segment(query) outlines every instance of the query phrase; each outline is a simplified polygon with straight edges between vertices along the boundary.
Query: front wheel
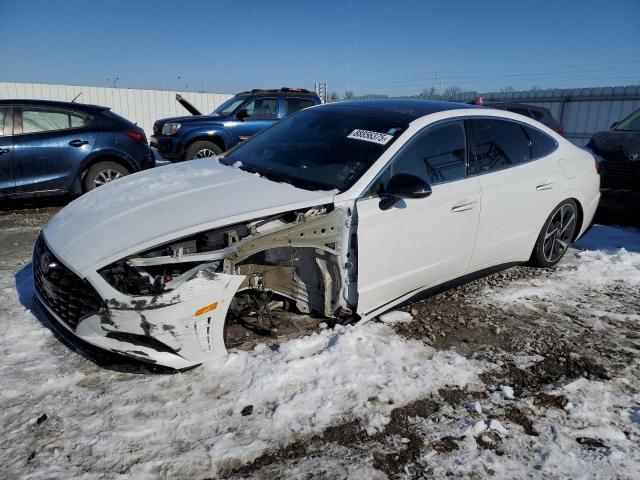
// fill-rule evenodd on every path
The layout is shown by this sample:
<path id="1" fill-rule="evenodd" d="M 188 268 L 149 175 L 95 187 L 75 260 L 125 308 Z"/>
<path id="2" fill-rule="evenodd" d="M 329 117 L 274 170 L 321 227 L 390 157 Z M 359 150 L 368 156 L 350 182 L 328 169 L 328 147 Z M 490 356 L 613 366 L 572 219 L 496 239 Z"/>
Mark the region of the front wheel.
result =
<path id="1" fill-rule="evenodd" d="M 535 266 L 547 268 L 556 265 L 566 252 L 570 244 L 573 240 L 578 226 L 578 208 L 575 200 L 565 200 L 553 210 L 544 225 L 537 239 L 531 258 L 531 263 Z"/>
<path id="2" fill-rule="evenodd" d="M 129 174 L 129 170 L 117 163 L 109 161 L 105 161 L 101 162 L 98 162 L 89 169 L 84 179 L 84 188 L 87 192 L 105 184 L 111 182 Z"/>
<path id="3" fill-rule="evenodd" d="M 185 154 L 185 160 L 189 160 L 206 158 L 221 154 L 222 150 L 219 146 L 212 142 L 206 141 L 198 141 L 190 145 L 187 150 Z"/>

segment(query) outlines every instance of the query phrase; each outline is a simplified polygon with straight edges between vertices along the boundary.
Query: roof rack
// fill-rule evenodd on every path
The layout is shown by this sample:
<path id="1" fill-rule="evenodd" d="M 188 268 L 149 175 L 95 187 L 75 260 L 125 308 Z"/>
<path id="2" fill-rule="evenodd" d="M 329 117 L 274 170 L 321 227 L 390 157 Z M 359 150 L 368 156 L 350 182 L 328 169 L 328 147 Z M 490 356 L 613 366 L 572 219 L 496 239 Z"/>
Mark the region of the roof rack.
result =
<path id="1" fill-rule="evenodd" d="M 283 87 L 279 89 L 253 89 L 249 91 L 245 91 L 237 93 L 237 95 L 244 94 L 269 93 L 297 93 L 310 94 L 315 93 L 303 88 Z"/>

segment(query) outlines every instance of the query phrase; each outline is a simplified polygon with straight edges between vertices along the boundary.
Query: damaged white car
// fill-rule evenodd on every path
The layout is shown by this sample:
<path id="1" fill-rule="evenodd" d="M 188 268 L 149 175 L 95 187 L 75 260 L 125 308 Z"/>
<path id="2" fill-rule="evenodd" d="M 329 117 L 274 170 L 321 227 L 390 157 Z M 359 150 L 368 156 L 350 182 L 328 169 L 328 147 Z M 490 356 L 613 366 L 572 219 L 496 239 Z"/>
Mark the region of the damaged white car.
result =
<path id="1" fill-rule="evenodd" d="M 530 261 L 541 266 L 556 265 L 568 247 L 590 224 L 599 200 L 599 180 L 592 156 L 533 119 L 508 112 L 457 104 L 419 101 L 366 101 L 315 106 L 295 114 L 220 157 L 187 162 L 134 174 L 95 190 L 72 202 L 45 226 L 34 250 L 33 265 L 36 296 L 56 323 L 92 345 L 142 361 L 183 370 L 223 354 L 252 334 L 279 335 L 278 312 L 287 311 L 301 330 L 317 327 L 315 320 L 333 323 L 363 322 L 441 284 L 493 267 Z"/>

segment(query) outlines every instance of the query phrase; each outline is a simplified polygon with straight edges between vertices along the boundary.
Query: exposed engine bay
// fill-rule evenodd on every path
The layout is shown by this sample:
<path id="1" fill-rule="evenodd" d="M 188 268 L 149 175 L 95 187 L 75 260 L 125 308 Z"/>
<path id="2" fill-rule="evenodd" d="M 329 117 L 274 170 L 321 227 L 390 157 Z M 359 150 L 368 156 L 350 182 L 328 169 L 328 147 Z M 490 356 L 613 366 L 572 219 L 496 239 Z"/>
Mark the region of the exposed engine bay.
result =
<path id="1" fill-rule="evenodd" d="M 120 260 L 99 270 L 99 274 L 115 289 L 128 296 L 150 297 L 165 295 L 182 286 L 197 273 L 209 275 L 242 275 L 244 279 L 230 302 L 225 325 L 225 345 L 231 347 L 241 343 L 242 332 L 238 333 L 238 326 L 257 335 L 278 336 L 285 331 L 291 333 L 291 327 L 279 330 L 283 312 L 290 312 L 286 317 L 296 322 L 296 313 L 300 321 L 293 329 L 300 328 L 305 324 L 312 327 L 321 321 L 310 321 L 314 316 L 332 322 L 345 322 L 354 318 L 357 293 L 355 281 L 357 272 L 355 230 L 351 209 L 324 205 L 301 211 L 291 211 L 198 233 Z M 235 340 L 228 334 L 235 331 Z"/>

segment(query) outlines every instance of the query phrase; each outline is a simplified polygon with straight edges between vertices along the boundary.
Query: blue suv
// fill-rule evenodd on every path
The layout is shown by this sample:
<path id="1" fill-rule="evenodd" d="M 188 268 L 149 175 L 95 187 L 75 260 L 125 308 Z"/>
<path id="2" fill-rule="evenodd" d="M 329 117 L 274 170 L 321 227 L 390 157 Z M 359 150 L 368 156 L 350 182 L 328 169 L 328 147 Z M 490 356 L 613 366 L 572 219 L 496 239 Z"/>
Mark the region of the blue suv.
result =
<path id="1" fill-rule="evenodd" d="M 77 103 L 36 100 L 0 100 L 0 199 L 67 194 L 80 194 L 128 174 L 155 166 L 155 159 L 142 129 L 104 107 Z"/>
<path id="2" fill-rule="evenodd" d="M 283 88 L 275 90 L 263 90 L 257 89 L 239 93 L 221 105 L 209 115 L 200 115 L 198 111 L 180 97 L 176 99 L 195 115 L 162 119 L 155 122 L 150 145 L 157 155 L 173 162 L 208 157 L 219 154 L 231 148 L 279 120 L 300 110 L 320 103 L 319 97 L 314 93 L 304 89 Z"/>

